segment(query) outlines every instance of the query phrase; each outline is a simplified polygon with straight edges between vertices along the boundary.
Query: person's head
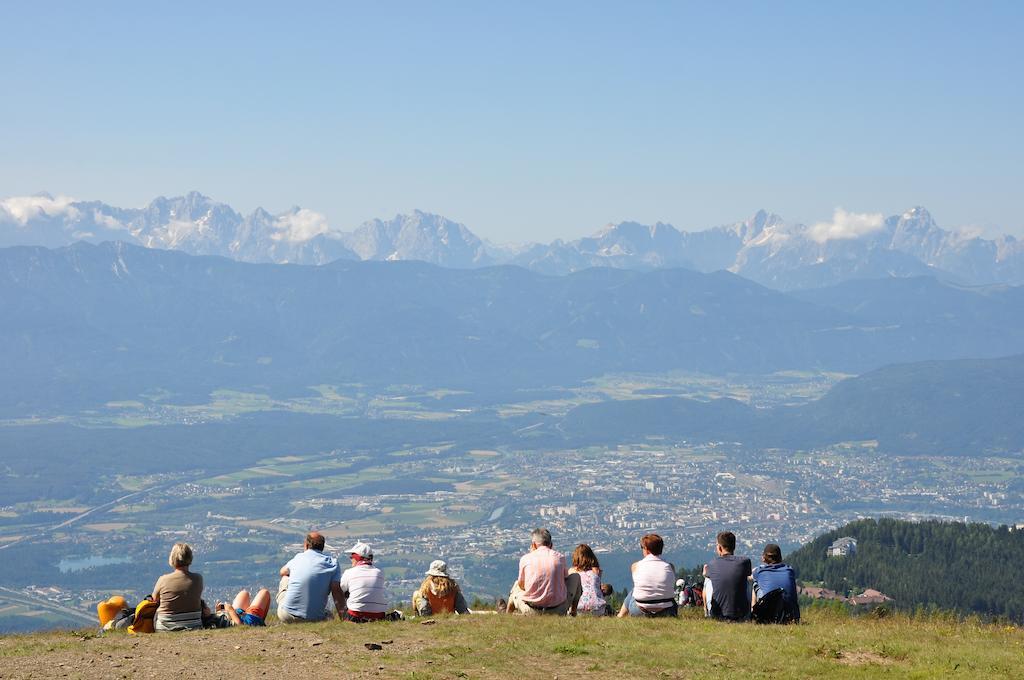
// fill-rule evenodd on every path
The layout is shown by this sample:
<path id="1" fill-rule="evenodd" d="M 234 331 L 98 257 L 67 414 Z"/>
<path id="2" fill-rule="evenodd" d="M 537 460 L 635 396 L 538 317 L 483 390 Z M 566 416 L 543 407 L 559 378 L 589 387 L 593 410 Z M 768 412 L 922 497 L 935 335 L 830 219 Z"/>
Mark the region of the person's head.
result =
<path id="1" fill-rule="evenodd" d="M 729 531 L 722 531 L 717 534 L 717 547 L 720 554 L 730 555 L 734 553 L 736 544 L 736 535 Z"/>
<path id="2" fill-rule="evenodd" d="M 549 548 L 553 546 L 552 538 L 550 532 L 544 528 L 537 528 L 532 531 L 531 536 L 531 543 L 533 547 L 538 547 L 545 546 Z"/>
<path id="3" fill-rule="evenodd" d="M 447 563 L 441 559 L 432 561 L 426 574 L 426 576 L 432 576 L 449 578 Z"/>
<path id="4" fill-rule="evenodd" d="M 579 544 L 575 549 L 572 556 L 572 566 L 582 572 L 589 571 L 600 567 L 599 561 L 590 546 L 586 544 Z"/>
<path id="5" fill-rule="evenodd" d="M 191 547 L 185 543 L 176 543 L 171 549 L 168 560 L 170 566 L 175 569 L 187 570 L 193 560 L 193 552 Z"/>
<path id="6" fill-rule="evenodd" d="M 602 595 L 606 597 L 611 596 L 614 592 L 613 586 L 609 583 L 602 583 L 601 588 Z"/>
<path id="7" fill-rule="evenodd" d="M 782 552 L 779 545 L 770 543 L 765 546 L 762 556 L 762 559 L 765 564 L 780 564 L 782 561 Z"/>
<path id="8" fill-rule="evenodd" d="M 359 564 L 361 563 L 372 564 L 373 558 L 373 552 L 371 547 L 364 542 L 358 541 L 347 551 L 353 564 Z"/>
<path id="9" fill-rule="evenodd" d="M 324 551 L 325 545 L 325 537 L 317 531 L 310 531 L 305 538 L 305 548 L 320 552 Z"/>
<path id="10" fill-rule="evenodd" d="M 457 590 L 457 583 L 449 576 L 447 565 L 443 560 L 434 560 L 425 574 L 426 577 L 423 582 L 423 587 L 428 588 L 435 595 L 439 597 L 445 597 Z"/>
<path id="11" fill-rule="evenodd" d="M 664 540 L 657 534 L 651 533 L 642 537 L 640 544 L 643 551 L 652 555 L 659 556 L 662 554 L 664 547 Z"/>

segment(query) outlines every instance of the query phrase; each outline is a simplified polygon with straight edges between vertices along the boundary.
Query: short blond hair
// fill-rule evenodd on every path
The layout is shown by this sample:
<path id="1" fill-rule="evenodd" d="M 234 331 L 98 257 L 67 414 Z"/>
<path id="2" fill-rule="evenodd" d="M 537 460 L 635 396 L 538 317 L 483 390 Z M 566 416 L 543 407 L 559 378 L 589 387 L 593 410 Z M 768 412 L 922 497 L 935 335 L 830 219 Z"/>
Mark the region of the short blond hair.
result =
<path id="1" fill-rule="evenodd" d="M 169 557 L 169 565 L 173 568 L 184 568 L 190 566 L 193 560 L 193 552 L 191 547 L 185 543 L 176 543 L 172 548 Z"/>

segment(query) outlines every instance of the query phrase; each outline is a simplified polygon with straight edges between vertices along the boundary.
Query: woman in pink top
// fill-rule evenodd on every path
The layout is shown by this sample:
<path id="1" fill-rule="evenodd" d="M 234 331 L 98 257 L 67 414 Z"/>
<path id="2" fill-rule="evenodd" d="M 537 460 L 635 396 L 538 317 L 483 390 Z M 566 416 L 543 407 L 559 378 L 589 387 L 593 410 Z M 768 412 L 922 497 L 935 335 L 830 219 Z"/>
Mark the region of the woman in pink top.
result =
<path id="1" fill-rule="evenodd" d="M 601 591 L 601 568 L 594 552 L 587 544 L 580 544 L 575 549 L 572 558 L 572 567 L 569 571 L 570 574 L 578 574 L 580 579 L 581 593 L 578 603 L 574 611 L 570 611 L 570 616 L 578 613 L 590 615 L 605 615 L 607 605 Z"/>
<path id="2" fill-rule="evenodd" d="M 663 539 L 658 534 L 647 534 L 641 540 L 641 546 L 644 557 L 631 566 L 634 587 L 619 612 L 618 617 L 635 616 L 657 617 L 677 615 L 674 587 L 676 578 L 674 566 L 661 558 L 664 545 Z"/>

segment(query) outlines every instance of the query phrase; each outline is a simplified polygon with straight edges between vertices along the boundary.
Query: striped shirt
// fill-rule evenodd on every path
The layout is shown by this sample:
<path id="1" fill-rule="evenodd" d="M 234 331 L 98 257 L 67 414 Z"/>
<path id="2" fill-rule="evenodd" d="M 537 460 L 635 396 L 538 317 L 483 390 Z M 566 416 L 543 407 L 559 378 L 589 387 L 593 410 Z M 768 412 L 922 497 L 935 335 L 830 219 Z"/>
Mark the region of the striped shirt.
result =
<path id="1" fill-rule="evenodd" d="M 566 579 L 568 574 L 563 555 L 545 546 L 541 546 L 522 556 L 519 566 L 519 579 L 524 585 L 522 599 L 527 603 L 540 607 L 549 607 L 558 605 L 566 601 Z"/>
<path id="2" fill-rule="evenodd" d="M 383 574 L 381 570 L 371 564 L 362 563 L 345 570 L 342 575 L 340 584 L 342 592 L 347 596 L 347 607 L 350 611 L 362 613 L 382 613 L 387 612 L 389 603 Z"/>

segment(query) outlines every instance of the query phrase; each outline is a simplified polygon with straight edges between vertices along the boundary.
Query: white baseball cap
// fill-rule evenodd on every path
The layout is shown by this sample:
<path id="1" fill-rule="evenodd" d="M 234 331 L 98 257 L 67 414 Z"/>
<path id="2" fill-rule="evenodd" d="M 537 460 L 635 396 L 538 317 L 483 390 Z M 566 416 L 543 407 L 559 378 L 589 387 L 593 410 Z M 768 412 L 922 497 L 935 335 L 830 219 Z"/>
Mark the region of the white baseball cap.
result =
<path id="1" fill-rule="evenodd" d="M 349 554 L 353 554 L 365 559 L 373 558 L 373 552 L 371 547 L 364 542 L 358 541 L 346 552 Z"/>

